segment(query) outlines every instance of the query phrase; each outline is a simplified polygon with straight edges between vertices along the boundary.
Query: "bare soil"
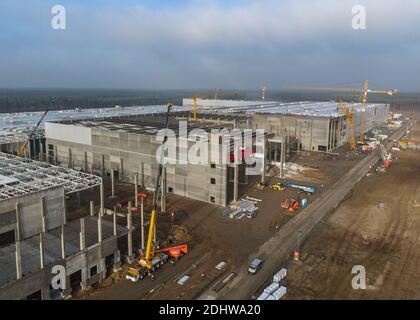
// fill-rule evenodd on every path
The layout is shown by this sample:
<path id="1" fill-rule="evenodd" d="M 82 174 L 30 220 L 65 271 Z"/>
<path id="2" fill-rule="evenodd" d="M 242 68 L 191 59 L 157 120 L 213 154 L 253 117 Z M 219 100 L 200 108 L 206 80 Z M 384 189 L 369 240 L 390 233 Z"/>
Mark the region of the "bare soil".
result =
<path id="1" fill-rule="evenodd" d="M 311 237 L 307 238 L 301 249 L 302 263 L 290 263 L 287 279 L 288 290 L 287 299 L 420 299 L 420 150 L 415 151 L 392 151 L 394 159 L 398 159 L 386 173 L 374 174 L 363 179 L 353 191 L 350 197 L 325 221 L 316 227 Z M 351 285 L 352 279 L 355 275 L 350 272 L 355 265 L 365 266 L 367 277 L 367 290 L 354 290 Z M 420 136 L 420 127 L 416 126 L 411 132 L 410 139 L 418 140 Z M 382 209 L 380 203 L 384 203 Z"/>

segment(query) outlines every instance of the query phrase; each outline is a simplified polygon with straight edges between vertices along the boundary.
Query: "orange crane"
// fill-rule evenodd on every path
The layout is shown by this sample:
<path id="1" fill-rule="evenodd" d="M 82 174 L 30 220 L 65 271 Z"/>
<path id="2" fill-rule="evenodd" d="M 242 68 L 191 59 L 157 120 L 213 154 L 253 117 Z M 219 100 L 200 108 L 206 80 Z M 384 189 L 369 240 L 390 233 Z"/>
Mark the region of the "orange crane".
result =
<path id="1" fill-rule="evenodd" d="M 343 100 L 341 99 L 340 99 L 338 100 L 340 109 L 343 114 L 346 118 L 349 127 L 348 134 L 349 132 L 348 140 L 351 150 L 355 150 L 356 148 L 356 142 L 354 128 L 354 121 L 355 119 L 354 114 L 355 116 L 354 104 L 351 109 L 347 108 Z"/>
<path id="2" fill-rule="evenodd" d="M 360 121 L 360 131 L 359 136 L 361 141 L 365 141 L 366 121 L 366 113 L 367 99 L 368 93 L 373 93 L 386 94 L 390 96 L 395 94 L 399 91 L 395 89 L 379 89 L 373 90 L 369 88 L 369 81 L 365 79 L 364 83 L 363 88 L 339 88 L 329 87 L 307 86 L 298 86 L 290 87 L 295 89 L 310 90 L 315 90 L 344 92 L 349 92 L 356 93 L 361 95 L 362 109 Z"/>

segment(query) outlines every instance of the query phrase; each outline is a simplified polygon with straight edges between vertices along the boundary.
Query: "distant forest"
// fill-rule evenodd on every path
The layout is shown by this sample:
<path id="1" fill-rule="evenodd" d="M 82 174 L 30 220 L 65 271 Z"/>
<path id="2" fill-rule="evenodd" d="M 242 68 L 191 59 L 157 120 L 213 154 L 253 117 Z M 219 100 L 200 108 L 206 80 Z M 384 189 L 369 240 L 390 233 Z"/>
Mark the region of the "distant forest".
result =
<path id="1" fill-rule="evenodd" d="M 105 89 L 62 89 L 58 90 L 42 89 L 4 89 L 0 91 L 0 113 L 7 113 L 31 111 L 58 110 L 81 108 L 99 108 L 119 106 L 135 106 L 165 104 L 169 101 L 177 105 L 182 105 L 182 99 L 195 96 L 202 98 L 237 99 L 260 99 L 262 94 L 258 91 L 214 90 L 162 90 L 158 91 L 148 90 L 127 90 Z M 322 101 L 335 100 L 340 97 L 346 101 L 358 101 L 359 97 L 354 95 L 323 92 L 272 91 L 268 89 L 266 96 L 266 101 L 281 101 L 285 102 L 300 101 Z M 420 94 L 408 93 L 399 93 L 392 97 L 371 94 L 368 102 L 378 102 L 391 103 L 393 108 L 407 108 L 420 110 Z"/>

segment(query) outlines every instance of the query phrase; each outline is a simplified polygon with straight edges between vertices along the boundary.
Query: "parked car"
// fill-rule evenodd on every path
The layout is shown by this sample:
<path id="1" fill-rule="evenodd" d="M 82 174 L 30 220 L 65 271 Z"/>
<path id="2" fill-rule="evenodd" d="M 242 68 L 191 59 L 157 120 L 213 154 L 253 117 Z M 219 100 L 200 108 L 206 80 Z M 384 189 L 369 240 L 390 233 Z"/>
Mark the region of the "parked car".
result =
<path id="1" fill-rule="evenodd" d="M 251 263 L 249 266 L 248 271 L 251 274 L 255 274 L 262 268 L 263 264 L 263 260 L 259 259 L 260 258 L 255 258 Z"/>

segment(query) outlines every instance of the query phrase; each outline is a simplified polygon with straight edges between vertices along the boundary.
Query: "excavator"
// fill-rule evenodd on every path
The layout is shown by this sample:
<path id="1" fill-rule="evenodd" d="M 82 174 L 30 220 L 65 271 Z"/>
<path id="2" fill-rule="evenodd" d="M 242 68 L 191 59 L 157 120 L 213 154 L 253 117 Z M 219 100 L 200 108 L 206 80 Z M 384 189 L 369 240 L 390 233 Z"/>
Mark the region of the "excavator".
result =
<path id="1" fill-rule="evenodd" d="M 129 265 L 126 275 L 126 279 L 136 282 L 151 274 L 158 269 L 171 258 L 177 260 L 182 254 L 186 254 L 188 252 L 188 248 L 186 244 L 180 245 L 173 247 L 156 250 L 154 240 L 153 242 L 156 223 L 158 204 L 159 195 L 161 187 L 162 174 L 163 170 L 164 145 L 168 139 L 167 135 L 165 135 L 161 144 L 161 151 L 158 172 L 152 206 L 152 211 L 150 220 L 146 250 L 145 254 L 134 260 L 134 262 Z M 166 131 L 167 133 L 170 112 L 172 105 L 170 102 L 167 106 L 167 110 L 165 124 Z"/>

